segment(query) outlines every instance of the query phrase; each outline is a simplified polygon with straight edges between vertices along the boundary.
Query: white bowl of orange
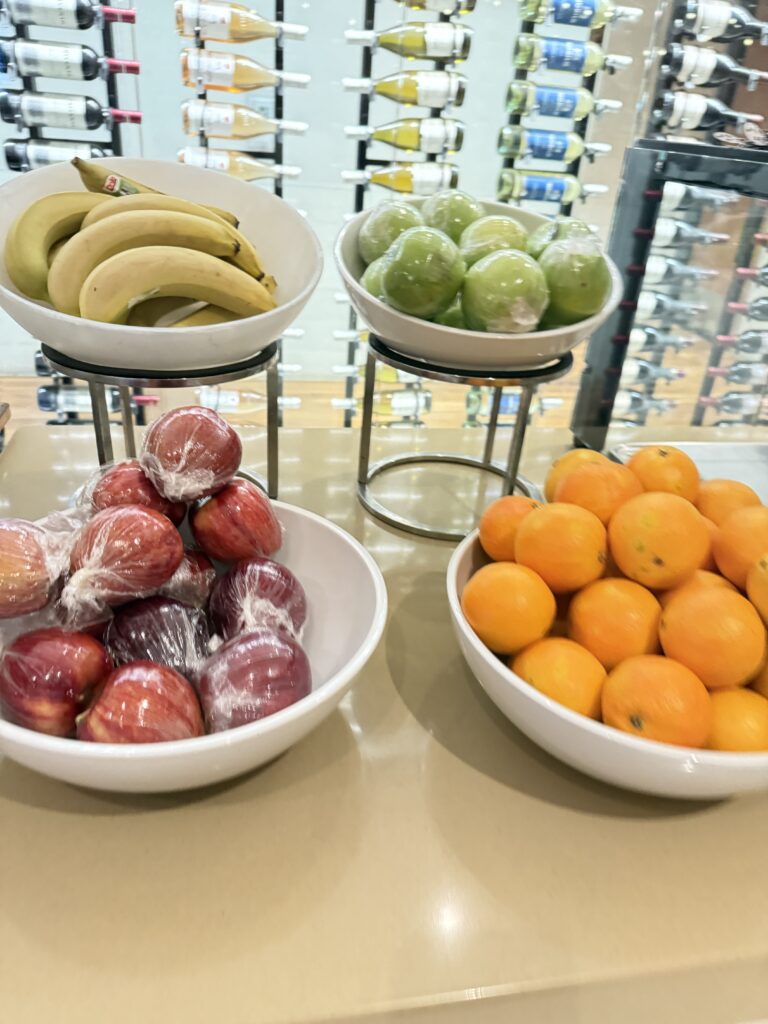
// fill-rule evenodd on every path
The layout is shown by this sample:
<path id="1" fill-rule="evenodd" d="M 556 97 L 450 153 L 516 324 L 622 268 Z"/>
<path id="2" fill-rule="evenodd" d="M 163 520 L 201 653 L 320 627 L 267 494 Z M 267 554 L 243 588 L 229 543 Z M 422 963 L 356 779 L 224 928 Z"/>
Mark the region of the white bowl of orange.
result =
<path id="1" fill-rule="evenodd" d="M 628 468 L 581 449 L 556 462 L 547 481 L 547 506 L 518 496 L 500 499 L 487 508 L 480 525 L 455 550 L 446 573 L 450 612 L 461 651 L 480 685 L 511 722 L 548 753 L 590 776 L 624 788 L 671 798 L 713 800 L 768 788 L 768 677 L 765 621 L 768 616 L 768 510 L 753 491 L 735 481 L 699 481 L 695 465 L 681 451 L 659 445 Z"/>

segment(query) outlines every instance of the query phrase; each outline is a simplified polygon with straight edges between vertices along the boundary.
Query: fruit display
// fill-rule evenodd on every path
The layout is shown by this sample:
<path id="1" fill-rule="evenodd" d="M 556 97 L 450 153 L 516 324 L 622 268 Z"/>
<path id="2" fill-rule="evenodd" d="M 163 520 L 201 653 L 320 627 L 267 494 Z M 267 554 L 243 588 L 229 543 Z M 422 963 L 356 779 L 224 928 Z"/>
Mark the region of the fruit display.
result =
<path id="1" fill-rule="evenodd" d="M 73 162 L 87 191 L 58 192 L 39 198 L 17 216 L 7 234 L 4 257 L 7 271 L 15 287 L 30 299 L 49 304 L 61 313 L 107 323 L 177 327 L 222 323 L 275 309 L 275 279 L 266 272 L 253 243 L 238 230 L 236 218 L 226 211 L 160 193 L 94 163 L 76 158 Z"/>
<path id="2" fill-rule="evenodd" d="M 515 334 L 561 327 L 586 319 L 602 310 L 611 292 L 611 272 L 597 240 L 585 223 L 561 216 L 530 234 L 513 215 L 489 215 L 481 203 L 460 190 L 448 189 L 430 196 L 419 208 L 398 200 L 376 206 L 362 223 L 358 237 L 358 251 L 365 268 L 359 282 L 371 295 L 402 313 L 450 327 L 473 331 Z"/>
<path id="3" fill-rule="evenodd" d="M 546 504 L 518 496 L 502 497 L 488 506 L 479 523 L 478 540 L 488 560 L 468 580 L 461 595 L 461 608 L 468 625 L 491 651 L 505 661 L 517 678 L 566 708 L 633 736 L 666 744 L 735 752 L 768 751 L 768 510 L 753 490 L 737 480 L 701 480 L 695 463 L 682 451 L 666 444 L 643 447 L 624 466 L 588 449 L 573 450 L 552 463 L 545 486 Z"/>
<path id="4" fill-rule="evenodd" d="M 147 432 L 140 457 L 106 467 L 79 492 L 77 508 L 49 515 L 35 523 L 18 520 L 0 521 L 0 617 L 4 617 L 0 656 L 0 710 L 7 722 L 48 735 L 99 743 L 143 743 L 176 741 L 247 724 L 286 708 L 312 691 L 311 669 L 300 640 L 307 616 L 307 596 L 298 578 L 274 558 L 283 543 L 283 529 L 268 498 L 253 483 L 235 476 L 242 456 L 239 438 L 214 411 L 194 407 L 166 412 Z M 186 549 L 179 529 L 189 513 L 189 529 L 206 550 Z"/>

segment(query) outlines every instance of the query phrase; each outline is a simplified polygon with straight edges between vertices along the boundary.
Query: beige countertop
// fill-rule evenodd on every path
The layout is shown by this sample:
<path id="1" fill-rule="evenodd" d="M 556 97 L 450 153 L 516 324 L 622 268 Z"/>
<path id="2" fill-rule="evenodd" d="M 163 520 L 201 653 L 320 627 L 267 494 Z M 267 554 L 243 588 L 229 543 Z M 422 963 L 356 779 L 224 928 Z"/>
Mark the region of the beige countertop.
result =
<path id="1" fill-rule="evenodd" d="M 271 765 L 231 784 L 189 794 L 155 797 L 110 796 L 60 785 L 6 761 L 0 762 L 0 1019 L 9 1024 L 276 1024 L 342 1021 L 418 1024 L 539 1024 L 745 1024 L 768 1016 L 768 794 L 716 804 L 686 804 L 636 796 L 590 781 L 538 751 L 497 712 L 467 671 L 451 633 L 443 579 L 452 545 L 410 538 L 376 525 L 355 501 L 356 432 L 319 430 L 281 433 L 282 498 L 327 515 L 365 543 L 386 573 L 391 618 L 381 647 L 337 711 L 314 734 Z M 0 461 L 0 513 L 35 517 L 64 502 L 95 463 L 94 445 L 87 428 L 19 429 Z M 452 480 L 408 468 L 383 482 L 389 502 L 447 522 L 453 510 L 472 510 L 478 476 L 460 470 Z M 567 433 L 537 430 L 529 437 L 525 470 L 541 481 L 546 463 L 570 441 Z M 478 432 L 429 432 L 428 441 L 438 450 L 481 448 Z M 264 436 L 244 430 L 246 463 L 261 467 Z M 389 431 L 378 446 L 387 451 L 412 444 L 411 431 Z"/>

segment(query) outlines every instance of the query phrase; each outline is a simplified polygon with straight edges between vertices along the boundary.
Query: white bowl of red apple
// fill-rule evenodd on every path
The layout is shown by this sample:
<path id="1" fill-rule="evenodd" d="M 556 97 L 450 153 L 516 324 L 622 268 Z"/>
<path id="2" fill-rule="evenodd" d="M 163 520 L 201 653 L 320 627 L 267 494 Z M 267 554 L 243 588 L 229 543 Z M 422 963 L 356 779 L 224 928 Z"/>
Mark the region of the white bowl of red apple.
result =
<path id="1" fill-rule="evenodd" d="M 383 632 L 387 605 L 385 583 L 373 559 L 354 538 L 318 515 L 268 498 L 256 484 L 240 474 L 241 444 L 236 432 L 214 412 L 187 406 L 161 416 L 148 429 L 139 458 L 104 468 L 82 489 L 73 508 L 33 522 L 16 519 L 0 521 L 0 752 L 26 767 L 68 783 L 112 791 L 161 793 L 218 783 L 264 765 L 303 738 L 333 711 L 372 655 Z"/>

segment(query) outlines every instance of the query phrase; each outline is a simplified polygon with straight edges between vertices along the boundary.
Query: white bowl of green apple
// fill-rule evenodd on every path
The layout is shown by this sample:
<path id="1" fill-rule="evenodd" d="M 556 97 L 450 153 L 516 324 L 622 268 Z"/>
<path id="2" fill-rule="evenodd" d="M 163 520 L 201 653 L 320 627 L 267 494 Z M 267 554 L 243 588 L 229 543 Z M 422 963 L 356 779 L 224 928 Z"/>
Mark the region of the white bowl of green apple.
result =
<path id="1" fill-rule="evenodd" d="M 538 368 L 556 361 L 590 336 L 617 306 L 624 289 L 620 273 L 588 225 L 565 216 L 553 219 L 496 202 L 478 201 L 458 190 L 447 190 L 429 197 L 387 202 L 360 213 L 346 224 L 336 240 L 335 259 L 352 303 L 371 331 L 397 352 L 434 364 L 461 369 L 499 371 Z"/>

